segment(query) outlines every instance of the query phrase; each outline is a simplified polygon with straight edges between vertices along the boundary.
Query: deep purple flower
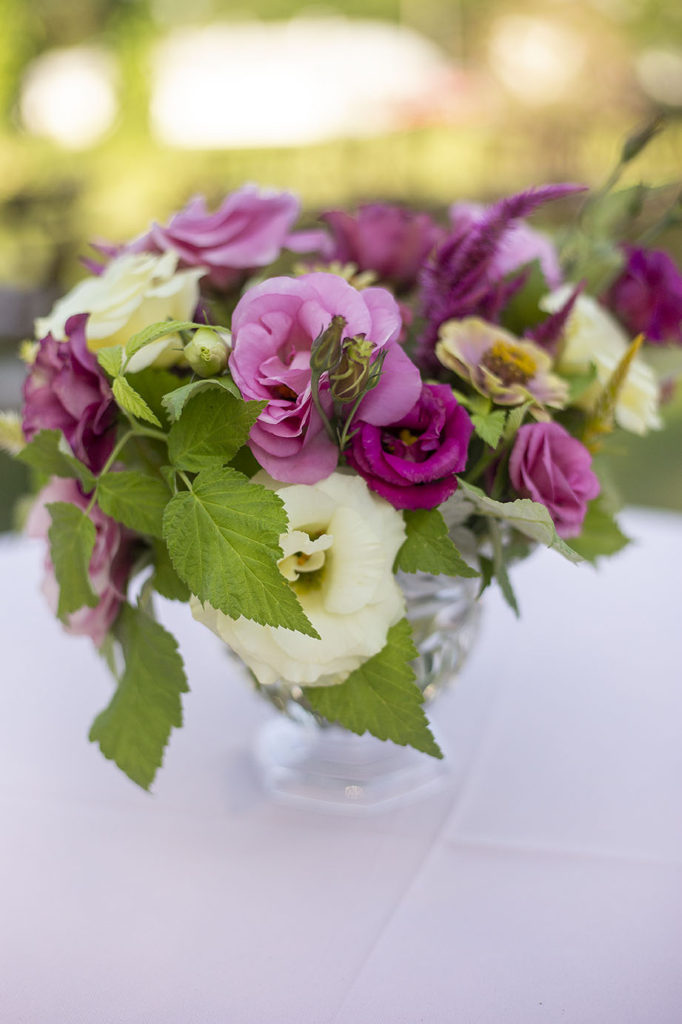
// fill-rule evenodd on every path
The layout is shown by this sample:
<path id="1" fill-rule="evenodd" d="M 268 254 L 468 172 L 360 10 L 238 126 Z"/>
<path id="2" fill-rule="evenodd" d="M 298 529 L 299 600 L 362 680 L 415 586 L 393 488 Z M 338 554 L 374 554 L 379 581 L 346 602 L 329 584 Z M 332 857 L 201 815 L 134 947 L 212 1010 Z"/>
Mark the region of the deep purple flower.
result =
<path id="1" fill-rule="evenodd" d="M 309 251 L 318 245 L 323 236 L 321 232 L 292 233 L 291 229 L 299 214 L 300 204 L 296 197 L 288 192 L 261 191 L 255 185 L 246 185 L 227 196 L 217 210 L 209 213 L 203 196 L 195 197 L 164 226 L 154 223 L 146 234 L 119 249 L 103 246 L 97 246 L 104 255 L 111 255 L 124 252 L 162 252 L 171 250 L 179 255 L 181 267 L 208 267 L 206 279 L 218 290 L 238 288 L 249 273 L 276 260 L 285 246 L 298 251 Z"/>
<path id="2" fill-rule="evenodd" d="M 325 254 L 329 259 L 355 264 L 360 271 L 373 270 L 381 280 L 388 282 L 400 289 L 406 289 L 415 285 L 422 264 L 435 245 L 444 235 L 443 229 L 436 225 L 428 215 L 393 205 L 377 203 L 361 206 L 355 215 L 341 211 L 329 211 L 321 216 L 332 231 L 332 241 Z"/>
<path id="3" fill-rule="evenodd" d="M 76 457 L 94 472 L 99 472 L 113 449 L 114 442 L 116 409 L 109 384 L 94 355 L 87 348 L 85 330 L 88 314 L 80 314 L 69 318 L 65 325 L 66 341 L 57 341 L 50 333 L 40 341 L 37 354 L 24 385 L 23 432 L 29 442 L 38 431 L 45 429 L 57 429 L 63 432 Z"/>
<path id="4" fill-rule="evenodd" d="M 400 509 L 433 508 L 447 499 L 457 488 L 456 474 L 465 469 L 468 446 L 473 427 L 468 414 L 457 402 L 448 385 L 423 384 L 420 397 L 408 414 L 387 428 L 360 422 L 346 460 L 366 481 L 369 487 Z"/>
<path id="5" fill-rule="evenodd" d="M 511 298 L 525 283 L 529 270 L 520 261 L 541 256 L 537 246 L 528 246 L 527 228 L 522 220 L 544 203 L 580 191 L 583 187 L 570 184 L 558 184 L 536 188 L 502 200 L 487 208 L 479 218 L 463 217 L 455 218 L 453 229 L 437 247 L 430 259 L 426 261 L 419 278 L 421 312 L 427 324 L 418 342 L 418 360 L 425 369 L 436 370 L 438 366 L 434 353 L 439 327 L 448 320 L 476 316 L 493 323 L 499 323 L 502 312 Z M 508 246 L 510 235 L 513 244 L 515 231 L 517 240 L 510 253 Z M 524 245 L 518 245 L 520 224 L 523 228 L 520 240 Z"/>
<path id="6" fill-rule="evenodd" d="M 600 490 L 599 480 L 591 469 L 591 456 L 588 450 L 557 422 L 539 422 L 522 426 L 517 433 L 509 463 L 509 474 L 512 485 L 519 494 L 545 505 L 553 520 L 558 534 L 563 538 L 575 537 L 580 534 L 587 509 L 587 502 L 597 497 Z"/>
<path id="7" fill-rule="evenodd" d="M 626 246 L 627 261 L 624 268 L 607 292 L 604 300 L 606 304 L 620 320 L 631 335 L 645 334 L 648 341 L 654 343 L 674 342 L 682 345 L 682 275 L 669 255 L 665 251 Z"/>
<path id="8" fill-rule="evenodd" d="M 136 553 L 136 535 L 104 514 L 95 503 L 88 513 L 95 527 L 95 544 L 88 569 L 91 586 L 99 601 L 95 607 L 84 607 L 69 615 L 65 629 L 72 634 L 89 636 L 98 648 L 102 644 L 119 611 Z M 74 479 L 53 478 L 39 494 L 28 518 L 27 531 L 29 536 L 46 540 L 51 521 L 47 505 L 53 502 L 66 502 L 85 510 L 90 502 L 82 493 Z M 53 612 L 57 612 L 59 592 L 53 566 L 48 552 L 46 556 L 43 591 Z"/>

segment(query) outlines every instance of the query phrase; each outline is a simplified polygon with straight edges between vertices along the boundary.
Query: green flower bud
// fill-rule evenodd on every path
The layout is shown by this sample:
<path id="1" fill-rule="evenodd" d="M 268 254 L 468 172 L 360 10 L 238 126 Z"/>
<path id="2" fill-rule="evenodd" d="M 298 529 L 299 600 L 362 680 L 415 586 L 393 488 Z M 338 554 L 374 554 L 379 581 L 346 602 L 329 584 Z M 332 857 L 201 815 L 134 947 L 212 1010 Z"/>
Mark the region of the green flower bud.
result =
<path id="1" fill-rule="evenodd" d="M 343 341 L 341 356 L 336 368 L 330 374 L 330 386 L 333 400 L 341 404 L 348 404 L 354 402 L 367 390 L 372 370 L 371 357 L 374 347 L 373 343 L 366 339 L 364 335 L 360 335 Z"/>
<path id="2" fill-rule="evenodd" d="M 334 315 L 329 326 L 316 338 L 312 345 L 310 361 L 311 369 L 314 373 L 320 374 L 328 370 L 332 370 L 338 363 L 342 353 L 342 334 L 346 327 L 346 319 L 340 315 Z"/>
<path id="3" fill-rule="evenodd" d="M 224 339 L 215 331 L 209 328 L 199 328 L 184 350 L 185 358 L 195 373 L 202 377 L 209 377 L 220 373 L 226 368 L 228 359 L 228 347 Z"/>

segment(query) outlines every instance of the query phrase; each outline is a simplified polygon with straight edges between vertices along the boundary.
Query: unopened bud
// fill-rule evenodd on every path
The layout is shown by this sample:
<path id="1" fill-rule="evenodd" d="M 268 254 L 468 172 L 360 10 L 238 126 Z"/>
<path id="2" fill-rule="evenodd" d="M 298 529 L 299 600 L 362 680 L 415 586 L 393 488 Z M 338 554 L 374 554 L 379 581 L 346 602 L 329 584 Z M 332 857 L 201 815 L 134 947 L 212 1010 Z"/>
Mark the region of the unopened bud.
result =
<path id="1" fill-rule="evenodd" d="M 314 340 L 311 350 L 310 364 L 312 372 L 320 374 L 333 369 L 338 363 L 342 353 L 342 344 L 341 339 L 346 326 L 346 319 L 340 315 L 334 315 L 329 326 Z"/>
<path id="2" fill-rule="evenodd" d="M 665 123 L 663 116 L 659 114 L 655 117 L 641 129 L 627 138 L 623 146 L 621 153 L 621 163 L 626 163 L 634 159 L 663 128 Z"/>
<path id="3" fill-rule="evenodd" d="M 192 369 L 201 377 L 209 377 L 220 373 L 226 368 L 228 359 L 228 347 L 223 337 L 215 331 L 209 328 L 199 328 L 184 350 L 184 355 Z"/>
<path id="4" fill-rule="evenodd" d="M 334 400 L 341 404 L 347 404 L 355 401 L 367 390 L 371 373 L 371 357 L 374 347 L 373 343 L 366 339 L 363 334 L 343 341 L 341 357 L 336 368 L 330 375 L 331 394 Z"/>

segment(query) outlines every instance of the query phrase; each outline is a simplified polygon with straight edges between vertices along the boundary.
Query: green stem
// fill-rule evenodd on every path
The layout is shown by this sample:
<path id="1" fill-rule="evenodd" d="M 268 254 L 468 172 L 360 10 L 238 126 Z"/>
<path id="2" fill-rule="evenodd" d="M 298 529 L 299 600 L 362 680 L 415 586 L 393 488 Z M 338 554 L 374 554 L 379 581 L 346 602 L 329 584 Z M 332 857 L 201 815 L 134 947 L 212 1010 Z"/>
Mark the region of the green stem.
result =
<path id="1" fill-rule="evenodd" d="M 133 430 L 130 430 L 119 439 L 98 475 L 97 480 L 108 472 L 126 443 L 134 436 Z M 96 501 L 96 488 L 85 511 L 86 515 L 90 513 Z"/>
<path id="2" fill-rule="evenodd" d="M 321 404 L 319 393 L 319 389 L 320 373 L 313 373 L 311 383 L 311 392 L 313 403 L 322 421 L 326 431 L 330 439 L 335 445 L 337 442 L 336 434 Z"/>

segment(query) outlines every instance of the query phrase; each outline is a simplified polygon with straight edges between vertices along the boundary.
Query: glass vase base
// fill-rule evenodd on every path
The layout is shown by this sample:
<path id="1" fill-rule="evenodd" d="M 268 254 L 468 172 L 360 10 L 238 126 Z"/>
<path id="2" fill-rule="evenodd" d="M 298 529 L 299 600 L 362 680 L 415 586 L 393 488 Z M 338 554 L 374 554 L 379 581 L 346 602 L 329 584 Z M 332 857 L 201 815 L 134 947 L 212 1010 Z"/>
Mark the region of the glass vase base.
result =
<path id="1" fill-rule="evenodd" d="M 395 808 L 436 792 L 442 787 L 448 773 L 446 763 L 408 747 L 402 747 L 366 734 L 359 736 L 333 726 L 321 728 L 315 723 L 301 722 L 283 717 L 269 721 L 262 727 L 256 742 L 256 758 L 266 790 L 279 803 L 357 815 Z"/>

